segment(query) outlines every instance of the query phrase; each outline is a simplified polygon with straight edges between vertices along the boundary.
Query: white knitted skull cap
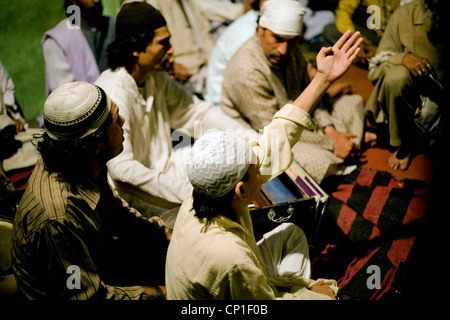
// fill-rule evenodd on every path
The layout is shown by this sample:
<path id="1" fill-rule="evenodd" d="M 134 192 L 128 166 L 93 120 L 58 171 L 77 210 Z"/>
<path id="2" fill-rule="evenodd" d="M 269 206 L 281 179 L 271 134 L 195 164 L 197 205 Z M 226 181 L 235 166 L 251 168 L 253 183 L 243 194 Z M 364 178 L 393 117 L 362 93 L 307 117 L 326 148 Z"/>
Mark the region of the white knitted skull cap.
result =
<path id="1" fill-rule="evenodd" d="M 261 8 L 260 13 L 259 25 L 264 28 L 268 29 L 274 33 L 279 35 L 292 36 L 298 36 L 302 34 L 303 28 L 303 17 L 306 12 L 305 8 L 295 0 L 265 0 Z"/>
<path id="2" fill-rule="evenodd" d="M 187 165 L 187 176 L 195 191 L 211 198 L 217 198 L 226 194 L 231 191 L 238 182 L 243 178 L 251 164 L 256 162 L 256 156 L 247 142 L 243 139 L 231 133 L 220 131 L 207 133 L 195 142 L 190 153 Z"/>
<path id="3" fill-rule="evenodd" d="M 44 123 L 47 133 L 52 139 L 59 140 L 70 140 L 78 138 L 83 138 L 99 129 L 108 117 L 111 106 L 111 100 L 101 88 L 88 82 L 78 81 L 63 84 L 51 93 L 46 100 L 44 104 Z"/>

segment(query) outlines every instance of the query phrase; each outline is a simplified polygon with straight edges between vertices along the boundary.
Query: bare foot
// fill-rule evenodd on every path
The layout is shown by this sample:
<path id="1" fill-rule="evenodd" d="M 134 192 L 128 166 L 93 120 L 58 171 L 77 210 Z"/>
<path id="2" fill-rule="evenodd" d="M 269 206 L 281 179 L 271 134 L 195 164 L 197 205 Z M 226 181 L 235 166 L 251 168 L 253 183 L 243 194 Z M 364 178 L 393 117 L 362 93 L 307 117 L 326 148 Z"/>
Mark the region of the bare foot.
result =
<path id="1" fill-rule="evenodd" d="M 388 163 L 390 167 L 396 170 L 405 170 L 408 168 L 410 159 L 410 153 L 404 158 L 403 159 L 399 159 L 397 158 L 397 154 L 399 149 L 397 149 L 388 159 Z"/>

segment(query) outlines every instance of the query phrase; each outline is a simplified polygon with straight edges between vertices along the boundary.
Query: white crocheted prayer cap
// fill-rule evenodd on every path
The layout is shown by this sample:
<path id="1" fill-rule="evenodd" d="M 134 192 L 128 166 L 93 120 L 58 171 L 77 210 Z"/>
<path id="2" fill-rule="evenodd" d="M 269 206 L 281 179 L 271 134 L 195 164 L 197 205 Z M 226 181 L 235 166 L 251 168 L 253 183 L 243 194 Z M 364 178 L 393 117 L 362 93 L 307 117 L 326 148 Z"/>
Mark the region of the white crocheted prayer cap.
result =
<path id="1" fill-rule="evenodd" d="M 111 104 L 110 99 L 100 87 L 87 82 L 79 81 L 63 84 L 51 93 L 46 100 L 44 104 L 44 123 L 47 133 L 52 139 L 59 140 L 67 140 L 85 137 L 99 129 L 109 115 Z"/>
<path id="2" fill-rule="evenodd" d="M 303 17 L 306 12 L 305 8 L 296 0 L 265 0 L 260 10 L 260 14 L 259 25 L 264 28 L 268 29 L 274 33 L 279 35 L 292 36 L 298 36 L 302 34 L 303 28 Z"/>
<path id="3" fill-rule="evenodd" d="M 231 191 L 238 182 L 243 178 L 247 171 L 250 164 L 256 163 L 256 156 L 248 143 L 241 138 L 231 133 L 216 131 L 217 132 L 207 133 L 197 140 L 191 150 L 187 165 L 187 175 L 195 191 L 205 195 L 211 198 L 216 198 L 224 195 Z"/>

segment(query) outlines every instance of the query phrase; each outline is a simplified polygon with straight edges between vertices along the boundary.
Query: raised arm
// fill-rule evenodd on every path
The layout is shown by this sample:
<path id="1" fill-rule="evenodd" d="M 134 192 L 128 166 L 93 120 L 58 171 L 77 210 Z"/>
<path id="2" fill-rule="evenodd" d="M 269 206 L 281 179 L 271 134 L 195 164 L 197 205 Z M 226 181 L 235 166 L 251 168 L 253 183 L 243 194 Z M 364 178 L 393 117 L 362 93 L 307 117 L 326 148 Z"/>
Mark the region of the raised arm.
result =
<path id="1" fill-rule="evenodd" d="M 333 47 L 325 47 L 321 49 L 316 58 L 317 64 L 317 73 L 316 75 L 308 86 L 298 97 L 293 103 L 293 104 L 307 112 L 310 113 L 314 107 L 332 83 L 341 77 L 348 69 L 359 53 L 360 49 L 359 47 L 363 40 L 360 36 L 360 32 L 355 32 L 353 35 L 349 29 L 334 45 Z"/>
<path id="2" fill-rule="evenodd" d="M 304 128 L 312 129 L 314 127 L 309 116 L 312 110 L 332 83 L 344 74 L 348 69 L 360 51 L 359 46 L 363 40 L 359 36 L 359 31 L 352 35 L 350 30 L 339 39 L 333 47 L 322 48 L 317 57 L 318 70 L 316 75 L 307 87 L 292 104 L 288 104 L 278 111 L 269 125 L 264 128 L 264 132 L 257 141 L 251 141 L 250 144 L 259 160 L 261 174 L 263 175 L 263 181 L 265 182 L 283 172 L 289 167 L 292 161 L 292 148 L 299 139 L 302 133 Z"/>

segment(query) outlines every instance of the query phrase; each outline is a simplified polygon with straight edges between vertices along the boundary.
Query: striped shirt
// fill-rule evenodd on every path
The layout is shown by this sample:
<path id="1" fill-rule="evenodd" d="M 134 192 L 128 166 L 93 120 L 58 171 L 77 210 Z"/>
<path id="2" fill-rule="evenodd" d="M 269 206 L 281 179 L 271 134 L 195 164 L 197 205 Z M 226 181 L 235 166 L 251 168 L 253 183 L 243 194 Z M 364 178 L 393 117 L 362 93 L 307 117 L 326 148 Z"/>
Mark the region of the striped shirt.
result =
<path id="1" fill-rule="evenodd" d="M 168 244 L 165 233 L 166 229 L 161 219 L 157 218 L 146 219 L 113 192 L 107 182 L 105 171 L 95 183 L 85 178 L 74 187 L 57 180 L 55 174 L 48 174 L 41 159 L 37 163 L 21 201 L 15 218 L 12 239 L 12 250 L 13 270 L 20 294 L 28 299 L 137 299 L 145 299 L 147 296 L 142 285 L 144 275 L 151 275 L 144 280 L 164 279 L 165 256 Z"/>

